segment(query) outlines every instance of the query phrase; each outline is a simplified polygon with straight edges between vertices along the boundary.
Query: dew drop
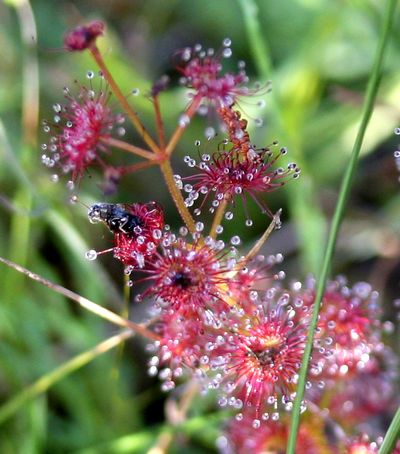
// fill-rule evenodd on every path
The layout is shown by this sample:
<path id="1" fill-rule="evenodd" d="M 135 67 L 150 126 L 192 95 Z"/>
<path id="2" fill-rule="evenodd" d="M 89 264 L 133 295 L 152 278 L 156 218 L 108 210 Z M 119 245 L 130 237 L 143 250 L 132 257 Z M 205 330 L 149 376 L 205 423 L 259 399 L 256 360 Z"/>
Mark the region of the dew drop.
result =
<path id="1" fill-rule="evenodd" d="M 236 246 L 240 244 L 241 241 L 239 236 L 237 235 L 236 235 L 232 237 L 230 241 L 232 245 Z"/>
<path id="2" fill-rule="evenodd" d="M 254 290 L 251 290 L 249 294 L 251 302 L 252 301 L 256 301 L 258 297 L 258 292 Z"/>
<path id="3" fill-rule="evenodd" d="M 157 239 L 161 239 L 162 235 L 162 231 L 159 229 L 155 229 L 152 234 L 154 239 L 159 240 Z"/>
<path id="4" fill-rule="evenodd" d="M 208 140 L 212 139 L 216 134 L 215 129 L 212 127 L 207 127 L 204 132 L 205 136 Z"/>
<path id="5" fill-rule="evenodd" d="M 208 106 L 204 104 L 198 107 L 197 112 L 200 116 L 206 116 L 208 113 Z"/>
<path id="6" fill-rule="evenodd" d="M 67 189 L 71 191 L 75 188 L 75 185 L 73 181 L 71 180 L 69 180 L 66 184 Z"/>
<path id="7" fill-rule="evenodd" d="M 87 251 L 85 254 L 85 258 L 90 261 L 95 261 L 98 255 L 96 251 L 92 249 L 92 250 Z"/>
<path id="8" fill-rule="evenodd" d="M 179 119 L 179 126 L 181 127 L 185 127 L 189 125 L 190 123 L 190 117 L 186 114 L 182 114 Z"/>
<path id="9" fill-rule="evenodd" d="M 133 88 L 131 92 L 133 96 L 138 96 L 140 93 L 140 89 L 138 88 Z"/>
<path id="10" fill-rule="evenodd" d="M 225 59 L 226 58 L 230 58 L 232 56 L 232 52 L 231 48 L 227 47 L 222 51 L 222 54 Z"/>
<path id="11" fill-rule="evenodd" d="M 188 230 L 187 227 L 184 226 L 180 227 L 179 232 L 179 234 L 182 236 L 186 236 L 188 234 Z"/>
<path id="12" fill-rule="evenodd" d="M 385 321 L 382 326 L 383 331 L 387 334 L 391 334 L 393 333 L 395 328 L 394 324 L 390 321 Z"/>
<path id="13" fill-rule="evenodd" d="M 57 183 L 59 181 L 59 177 L 58 174 L 55 174 L 51 175 L 50 179 L 53 183 Z"/>
<path id="14" fill-rule="evenodd" d="M 260 428 L 261 423 L 260 420 L 256 419 L 254 421 L 253 419 L 252 426 L 255 430 L 256 429 Z"/>
<path id="15" fill-rule="evenodd" d="M 196 231 L 198 232 L 202 232 L 204 228 L 204 223 L 200 222 L 197 222 L 195 225 Z"/>

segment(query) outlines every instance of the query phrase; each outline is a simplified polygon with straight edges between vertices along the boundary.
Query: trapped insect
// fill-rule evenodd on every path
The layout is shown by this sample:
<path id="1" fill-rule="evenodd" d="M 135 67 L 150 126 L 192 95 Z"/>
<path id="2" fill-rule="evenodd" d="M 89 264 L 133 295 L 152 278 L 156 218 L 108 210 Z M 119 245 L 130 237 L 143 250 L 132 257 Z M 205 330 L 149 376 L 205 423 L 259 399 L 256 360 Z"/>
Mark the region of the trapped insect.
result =
<path id="1" fill-rule="evenodd" d="M 91 223 L 104 222 L 112 232 L 119 232 L 127 234 L 137 234 L 141 233 L 142 229 L 146 224 L 147 218 L 156 215 L 162 214 L 162 208 L 155 202 L 151 202 L 144 204 L 139 204 L 139 203 L 130 205 L 126 204 L 98 203 L 91 205 L 88 210 L 88 216 Z"/>

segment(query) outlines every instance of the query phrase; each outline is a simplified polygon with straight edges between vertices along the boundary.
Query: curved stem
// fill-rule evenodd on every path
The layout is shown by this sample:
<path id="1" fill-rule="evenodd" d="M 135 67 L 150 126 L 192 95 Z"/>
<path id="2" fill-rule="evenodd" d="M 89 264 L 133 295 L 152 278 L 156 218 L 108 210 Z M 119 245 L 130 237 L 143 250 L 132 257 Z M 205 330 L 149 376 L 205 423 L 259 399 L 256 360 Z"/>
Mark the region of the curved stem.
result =
<path id="1" fill-rule="evenodd" d="M 112 323 L 123 327 L 128 328 L 145 337 L 152 340 L 159 340 L 159 336 L 146 328 L 144 326 L 125 319 L 109 310 L 73 292 L 72 291 L 52 282 L 9 260 L 0 257 L 0 262 L 36 281 L 73 301 L 74 301 L 87 310 L 102 318 L 107 320 Z"/>
<path id="2" fill-rule="evenodd" d="M 166 403 L 166 414 L 169 424 L 173 427 L 178 427 L 184 424 L 189 410 L 194 398 L 198 395 L 200 388 L 199 383 L 193 380 L 188 383 L 178 404 L 173 399 L 168 399 Z M 176 433 L 172 430 L 167 430 L 162 432 L 158 438 L 156 443 L 148 452 L 148 454 L 158 454 L 167 453 Z"/>
<path id="3" fill-rule="evenodd" d="M 400 438 L 400 407 L 399 407 L 390 425 L 388 430 L 385 435 L 383 443 L 379 451 L 379 454 L 391 454 L 397 442 Z"/>
<path id="4" fill-rule="evenodd" d="M 162 118 L 159 100 L 159 96 L 154 96 L 153 100 L 153 104 L 155 113 L 157 129 L 159 140 L 160 149 L 163 150 L 165 149 L 165 137 L 164 124 Z"/>
<path id="5" fill-rule="evenodd" d="M 196 232 L 195 223 L 189 211 L 186 206 L 182 195 L 180 191 L 177 187 L 175 182 L 171 165 L 169 159 L 167 159 L 160 164 L 160 168 L 162 172 L 169 191 L 178 211 L 182 218 L 185 224 L 188 229 L 192 234 Z"/>
<path id="6" fill-rule="evenodd" d="M 125 175 L 131 173 L 137 172 L 137 171 L 151 167 L 159 164 L 157 161 L 153 160 L 148 160 L 126 166 L 121 166 L 116 168 L 117 171 L 121 174 Z"/>
<path id="7" fill-rule="evenodd" d="M 271 234 L 275 229 L 280 228 L 281 224 L 280 217 L 282 210 L 280 209 L 275 214 L 272 221 L 268 227 L 260 238 L 248 253 L 245 258 L 241 264 L 250 262 L 258 253 L 262 247 L 268 239 Z"/>
<path id="8" fill-rule="evenodd" d="M 152 151 L 156 153 L 159 151 L 159 148 L 147 131 L 136 113 L 131 107 L 128 102 L 124 94 L 123 94 L 110 73 L 97 46 L 94 45 L 90 47 L 90 51 L 93 57 L 104 76 L 121 105 L 134 126 L 143 139 Z"/>
<path id="9" fill-rule="evenodd" d="M 367 87 L 362 113 L 362 117 L 358 132 L 355 140 L 349 164 L 344 175 L 332 222 L 317 288 L 312 318 L 310 325 L 307 341 L 299 374 L 299 378 L 293 410 L 288 446 L 287 450 L 287 454 L 295 454 L 296 446 L 296 442 L 300 418 L 300 413 L 303 400 L 307 374 L 312 348 L 315 329 L 317 325 L 319 310 L 336 244 L 337 238 L 348 196 L 354 176 L 358 158 L 367 126 L 372 113 L 375 100 L 379 84 L 379 80 L 383 58 L 390 33 L 395 8 L 396 0 L 387 0 L 382 27 L 374 63 Z"/>
<path id="10" fill-rule="evenodd" d="M 216 229 L 220 224 L 226 209 L 227 205 L 229 201 L 228 199 L 224 198 L 217 208 L 212 224 L 209 235 L 210 237 L 215 239 L 217 235 Z"/>
<path id="11" fill-rule="evenodd" d="M 151 160 L 156 160 L 156 155 L 152 152 L 148 151 L 121 140 L 110 137 L 106 138 L 100 138 L 101 142 L 113 147 L 118 148 L 122 150 L 145 158 Z"/>
<path id="12" fill-rule="evenodd" d="M 166 155 L 169 156 L 171 155 L 184 132 L 187 126 L 178 126 L 171 138 L 165 150 Z M 189 121 L 193 117 L 201 101 L 201 97 L 195 97 L 184 114 L 188 117 Z"/>

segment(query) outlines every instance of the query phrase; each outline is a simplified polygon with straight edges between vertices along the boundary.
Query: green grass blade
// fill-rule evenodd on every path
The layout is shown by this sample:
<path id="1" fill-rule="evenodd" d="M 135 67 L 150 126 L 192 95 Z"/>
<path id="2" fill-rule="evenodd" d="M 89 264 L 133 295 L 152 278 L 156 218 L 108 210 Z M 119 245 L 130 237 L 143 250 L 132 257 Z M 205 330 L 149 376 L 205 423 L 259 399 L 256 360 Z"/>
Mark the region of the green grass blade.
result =
<path id="1" fill-rule="evenodd" d="M 375 100 L 378 88 L 383 59 L 392 26 L 396 0 L 388 0 L 386 4 L 380 37 L 372 70 L 368 83 L 366 94 L 362 111 L 362 118 L 354 144 L 349 164 L 344 175 L 329 235 L 321 272 L 318 281 L 314 309 L 306 346 L 300 371 L 296 397 L 294 404 L 288 445 L 287 454 L 295 454 L 297 436 L 299 425 L 301 408 L 304 395 L 305 385 L 312 348 L 314 332 L 317 325 L 319 310 L 327 279 L 346 203 L 353 179 L 360 151 L 369 120 L 372 114 Z"/>
<path id="2" fill-rule="evenodd" d="M 400 407 L 399 407 L 392 421 L 386 434 L 382 445 L 379 451 L 379 454 L 388 454 L 392 453 L 396 443 L 396 441 L 400 440 Z"/>
<path id="3" fill-rule="evenodd" d="M 0 407 L 0 425 L 8 419 L 14 414 L 27 402 L 33 399 L 46 391 L 53 385 L 73 372 L 89 363 L 97 357 L 120 344 L 121 342 L 134 335 L 134 332 L 130 330 L 124 330 L 119 334 L 107 339 L 91 349 L 78 355 L 54 370 L 46 374 L 33 383 Z"/>

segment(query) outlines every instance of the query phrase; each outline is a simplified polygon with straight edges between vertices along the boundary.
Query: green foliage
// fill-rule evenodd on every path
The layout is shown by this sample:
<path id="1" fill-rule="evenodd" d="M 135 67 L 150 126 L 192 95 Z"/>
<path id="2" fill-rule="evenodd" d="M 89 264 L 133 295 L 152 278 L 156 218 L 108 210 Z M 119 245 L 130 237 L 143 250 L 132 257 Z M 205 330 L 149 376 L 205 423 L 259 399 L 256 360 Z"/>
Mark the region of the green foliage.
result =
<path id="1" fill-rule="evenodd" d="M 51 105 L 61 99 L 63 85 L 72 86 L 74 79 L 83 80 L 86 70 L 95 68 L 88 56 L 50 50 L 60 48 L 64 31 L 83 17 L 104 19 L 109 29 L 101 47 L 124 93 L 138 87 L 145 96 L 153 81 L 166 71 L 176 80 L 171 56 L 176 49 L 198 41 L 216 48 L 225 36 L 232 38 L 235 57 L 246 60 L 254 80 L 272 80 L 274 93 L 266 95 L 265 127 L 253 131 L 257 145 L 264 146 L 276 139 L 289 148 L 288 160 L 296 160 L 302 168 L 303 177 L 269 199 L 273 210 L 284 207 L 284 227 L 266 247 L 266 252 L 282 252 L 288 257 L 285 266 L 289 278 L 299 278 L 320 268 L 327 222 L 331 217 L 340 181 L 347 165 L 360 116 L 363 95 L 373 59 L 383 7 L 380 1 L 283 0 L 279 2 L 245 1 L 201 1 L 83 2 L 35 0 L 32 4 L 38 31 L 40 82 L 40 118 L 52 116 Z M 49 171 L 40 165 L 40 145 L 26 142 L 26 132 L 21 124 L 26 46 L 18 33 L 21 17 L 16 11 L 27 2 L 0 3 L 0 45 L 2 52 L 0 83 L 0 254 L 118 313 L 123 310 L 122 269 L 109 256 L 92 263 L 83 259 L 86 250 L 107 245 L 104 231 L 87 223 L 85 207 L 69 204 L 67 189 L 49 181 Z M 146 377 L 144 345 L 136 339 L 128 341 L 120 354 L 113 350 L 83 367 L 75 367 L 44 392 L 25 402 L 0 425 L 0 453 L 9 454 L 76 452 L 81 454 L 104 453 L 143 453 L 156 444 L 162 433 L 176 434 L 177 429 L 163 421 L 163 399 L 156 381 Z M 392 131 L 398 124 L 400 97 L 400 40 L 391 39 L 375 111 L 365 139 L 356 186 L 351 195 L 333 272 L 346 272 L 351 280 L 373 280 L 389 304 L 400 290 L 393 276 L 398 265 L 399 190 L 392 152 L 396 146 Z M 0 402 L 22 394 L 29 385 L 115 333 L 115 328 L 77 308 L 57 294 L 0 265 Z M 197 402 L 173 442 L 171 452 L 199 453 L 212 451 L 223 416 L 210 413 L 213 401 Z M 122 182 L 117 201 L 158 200 L 164 205 L 171 226 L 181 225 L 157 170 L 150 169 Z M 178 86 L 161 99 L 167 131 L 172 131 L 186 102 Z M 175 170 L 183 169 L 182 156 L 194 151 L 193 142 L 203 135 L 204 120 L 196 119 L 190 134 L 185 134 L 173 162 Z M 104 198 L 91 180 L 81 186 L 80 199 L 88 203 Z M 146 96 L 133 99 L 144 123 L 149 124 L 152 111 Z M 249 242 L 260 232 L 247 230 L 238 221 L 235 231 Z M 265 225 L 265 219 L 255 206 L 250 207 L 255 224 Z M 365 230 L 376 240 L 368 244 L 359 240 Z M 254 106 L 241 106 L 251 116 L 261 116 Z M 132 317 L 140 319 L 144 308 L 135 304 Z M 128 128 L 127 135 L 134 140 L 136 134 Z M 38 143 L 45 139 L 39 130 Z"/>

